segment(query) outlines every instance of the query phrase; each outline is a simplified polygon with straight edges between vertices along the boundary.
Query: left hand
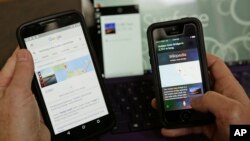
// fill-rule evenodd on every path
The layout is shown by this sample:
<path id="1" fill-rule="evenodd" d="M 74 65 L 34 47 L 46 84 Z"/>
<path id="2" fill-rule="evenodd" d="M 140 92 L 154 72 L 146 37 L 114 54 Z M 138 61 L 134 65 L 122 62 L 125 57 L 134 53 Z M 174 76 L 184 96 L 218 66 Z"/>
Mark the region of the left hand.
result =
<path id="1" fill-rule="evenodd" d="M 50 135 L 49 131 L 43 122 L 36 100 L 31 90 L 31 85 L 34 72 L 34 67 L 32 57 L 28 51 L 24 49 L 17 49 L 9 59 L 5 65 L 0 72 L 0 141 L 50 141 Z"/>

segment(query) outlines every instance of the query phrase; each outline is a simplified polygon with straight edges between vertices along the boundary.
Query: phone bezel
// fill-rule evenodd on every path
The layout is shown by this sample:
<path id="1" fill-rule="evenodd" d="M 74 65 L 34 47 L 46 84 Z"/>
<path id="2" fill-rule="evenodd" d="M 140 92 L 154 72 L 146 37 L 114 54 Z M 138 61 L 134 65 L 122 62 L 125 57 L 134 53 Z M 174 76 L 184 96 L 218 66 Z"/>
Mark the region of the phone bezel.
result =
<path id="1" fill-rule="evenodd" d="M 209 91 L 210 89 L 208 71 L 206 56 L 205 50 L 205 46 L 203 36 L 202 24 L 201 23 L 198 19 L 194 18 L 184 18 L 182 19 L 165 22 L 157 23 L 150 25 L 147 31 L 149 48 L 150 60 L 154 77 L 156 89 L 156 96 L 160 111 L 160 114 L 164 127 L 170 128 L 174 128 L 187 127 L 206 124 L 212 122 L 214 118 L 213 119 L 213 115 L 210 113 L 201 113 L 196 111 L 192 109 L 179 110 L 171 111 L 165 111 L 163 100 L 162 90 L 160 80 L 160 76 L 159 72 L 157 54 L 157 50 L 154 44 L 153 30 L 161 28 L 172 27 L 178 25 L 184 26 L 186 24 L 193 24 L 196 26 L 197 32 L 198 50 L 202 76 L 204 91 Z M 200 120 L 186 120 L 182 119 L 182 115 L 183 115 L 186 114 L 191 115 L 189 116 L 195 115 L 195 118 L 202 119 Z M 167 120 L 169 118 L 176 119 L 176 122 L 171 121 Z"/>
<path id="2" fill-rule="evenodd" d="M 32 85 L 32 89 L 35 95 L 46 125 L 47 125 L 50 131 L 52 139 L 53 140 L 58 141 L 56 140 L 65 141 L 72 140 L 87 139 L 97 135 L 109 129 L 113 126 L 115 122 L 111 106 L 106 93 L 98 62 L 97 63 L 97 58 L 88 34 L 87 31 L 86 24 L 83 17 L 79 12 L 74 10 L 69 10 L 71 11 L 67 11 L 51 15 L 28 22 L 23 24 L 19 27 L 18 28 L 16 33 L 18 42 L 21 48 L 23 48 L 27 49 L 24 39 L 26 37 L 27 37 L 38 34 L 44 32 L 42 32 L 38 30 L 33 30 L 40 26 L 41 23 L 48 24 L 51 20 L 56 19 L 61 20 L 66 17 L 72 17 L 71 22 L 68 23 L 68 25 L 76 23 L 80 23 L 83 30 L 82 30 L 85 37 L 96 72 L 105 101 L 109 114 L 105 116 L 98 118 L 101 122 L 97 124 L 96 121 L 97 119 L 91 121 L 83 124 L 84 125 L 89 128 L 81 129 L 82 125 L 78 126 L 63 132 L 56 135 L 55 134 L 49 116 L 39 85 L 37 78 L 36 78 L 34 74 Z M 67 24 L 59 26 L 62 27 L 67 26 Z M 68 131 L 70 131 L 71 135 L 67 135 Z"/>

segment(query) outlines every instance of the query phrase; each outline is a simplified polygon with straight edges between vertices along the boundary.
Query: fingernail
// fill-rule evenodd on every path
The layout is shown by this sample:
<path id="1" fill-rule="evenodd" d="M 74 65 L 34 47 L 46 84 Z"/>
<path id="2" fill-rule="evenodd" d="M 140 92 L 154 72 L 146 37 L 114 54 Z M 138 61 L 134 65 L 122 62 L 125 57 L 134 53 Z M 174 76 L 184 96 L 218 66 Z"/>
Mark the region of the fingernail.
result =
<path id="1" fill-rule="evenodd" d="M 28 60 L 28 58 L 26 50 L 22 49 L 23 50 L 19 50 L 17 53 L 17 61 L 19 62 L 23 62 Z"/>

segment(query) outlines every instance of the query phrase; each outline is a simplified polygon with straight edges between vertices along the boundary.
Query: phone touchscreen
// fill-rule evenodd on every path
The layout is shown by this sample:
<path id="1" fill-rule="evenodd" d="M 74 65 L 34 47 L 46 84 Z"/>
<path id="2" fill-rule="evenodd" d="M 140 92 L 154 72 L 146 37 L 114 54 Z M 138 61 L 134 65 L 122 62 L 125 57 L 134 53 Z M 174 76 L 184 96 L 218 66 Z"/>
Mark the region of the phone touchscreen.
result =
<path id="1" fill-rule="evenodd" d="M 191 109 L 191 102 L 193 98 L 203 95 L 204 91 L 201 69 L 201 63 L 199 54 L 198 37 L 196 32 L 197 30 L 194 24 L 186 24 L 183 29 L 183 33 L 177 35 L 171 36 L 166 33 L 165 29 L 161 28 L 159 29 L 155 29 L 153 33 L 154 33 L 155 37 L 160 37 L 157 39 L 155 39 L 155 45 L 157 54 L 159 74 L 160 74 L 160 80 L 162 91 L 164 103 L 164 107 L 165 111 L 170 111 L 187 109 Z"/>
<path id="2" fill-rule="evenodd" d="M 80 22 L 79 22 L 44 32 L 24 39 L 27 48 L 32 54 L 35 66 L 35 77 L 37 78 L 39 85 L 50 119 L 55 135 L 71 129 L 109 114 L 97 76 L 91 57 L 82 27 Z"/>

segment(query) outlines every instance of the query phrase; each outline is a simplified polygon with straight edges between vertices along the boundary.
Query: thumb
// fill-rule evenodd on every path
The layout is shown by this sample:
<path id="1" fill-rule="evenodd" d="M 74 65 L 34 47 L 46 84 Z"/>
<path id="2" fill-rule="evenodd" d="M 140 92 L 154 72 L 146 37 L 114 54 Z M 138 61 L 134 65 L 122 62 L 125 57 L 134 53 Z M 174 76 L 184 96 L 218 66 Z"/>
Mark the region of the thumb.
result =
<path id="1" fill-rule="evenodd" d="M 31 94 L 26 92 L 30 90 L 31 90 L 31 85 L 33 77 L 34 72 L 34 68 L 33 61 L 32 57 L 29 51 L 25 49 L 20 49 L 22 50 L 17 51 L 16 59 L 16 63 L 13 78 L 9 86 L 10 90 L 15 94 L 21 93 L 23 92 L 27 94 Z"/>
<path id="2" fill-rule="evenodd" d="M 210 112 L 214 114 L 215 116 L 222 112 L 229 107 L 230 107 L 234 101 L 227 97 L 218 93 L 213 91 L 210 91 L 201 97 L 193 99 L 191 104 L 192 108 L 198 111 L 203 112 Z"/>

